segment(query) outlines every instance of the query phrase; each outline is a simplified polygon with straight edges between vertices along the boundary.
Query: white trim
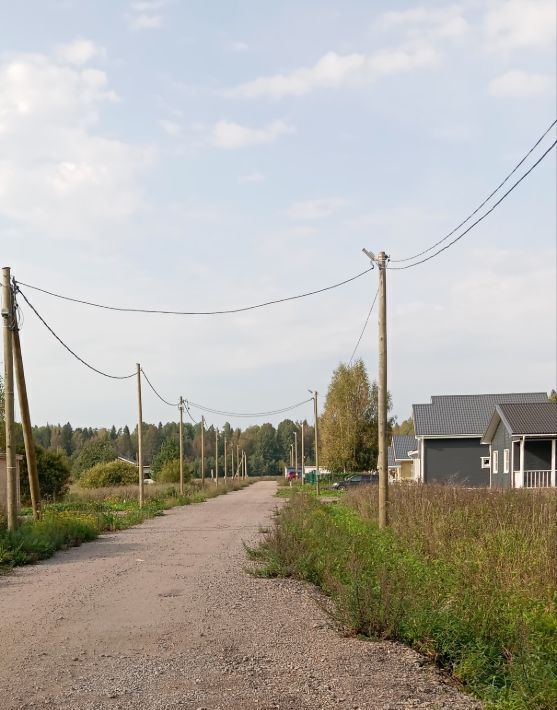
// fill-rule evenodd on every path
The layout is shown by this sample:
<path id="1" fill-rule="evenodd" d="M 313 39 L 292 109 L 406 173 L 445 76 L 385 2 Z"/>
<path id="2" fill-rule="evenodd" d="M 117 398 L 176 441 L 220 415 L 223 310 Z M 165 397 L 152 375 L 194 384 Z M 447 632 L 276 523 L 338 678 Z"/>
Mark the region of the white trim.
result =
<path id="1" fill-rule="evenodd" d="M 505 474 L 509 473 L 510 459 L 510 452 L 508 448 L 507 448 L 503 450 L 503 473 Z"/>
<path id="2" fill-rule="evenodd" d="M 491 469 L 493 474 L 498 474 L 499 472 L 499 450 L 495 450 L 492 452 L 491 463 L 492 464 Z"/>
<path id="3" fill-rule="evenodd" d="M 557 440 L 553 437 L 551 444 L 551 486 L 556 488 L 557 484 Z"/>
<path id="4" fill-rule="evenodd" d="M 520 488 L 524 488 L 524 471 L 525 437 L 523 436 L 520 440 L 520 466 L 518 480 L 515 481 L 515 487 Z"/>

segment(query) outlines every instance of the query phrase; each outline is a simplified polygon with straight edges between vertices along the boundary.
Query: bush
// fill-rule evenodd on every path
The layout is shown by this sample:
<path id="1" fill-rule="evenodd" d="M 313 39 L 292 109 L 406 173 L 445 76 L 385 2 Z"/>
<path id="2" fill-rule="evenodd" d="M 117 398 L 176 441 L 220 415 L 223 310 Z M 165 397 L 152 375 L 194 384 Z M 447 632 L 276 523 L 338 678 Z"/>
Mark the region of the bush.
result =
<path id="1" fill-rule="evenodd" d="M 162 444 L 157 454 L 154 458 L 152 462 L 151 468 L 153 476 L 156 480 L 160 480 L 158 475 L 164 466 L 168 463 L 178 459 L 179 455 L 179 442 L 169 436 Z"/>
<path id="2" fill-rule="evenodd" d="M 133 484 L 138 482 L 138 469 L 133 465 L 121 460 L 115 460 L 107 463 L 99 463 L 83 473 L 80 478 L 79 485 L 85 488 L 96 488 L 127 485 Z"/>
<path id="3" fill-rule="evenodd" d="M 117 453 L 115 447 L 112 442 L 108 441 L 91 440 L 86 443 L 74 459 L 72 467 L 72 472 L 77 479 L 86 471 L 98 464 L 112 461 L 117 459 Z"/>
<path id="4" fill-rule="evenodd" d="M 159 471 L 156 477 L 156 481 L 162 483 L 177 483 L 180 479 L 180 463 L 179 459 L 173 459 L 165 463 Z M 184 463 L 184 481 L 187 482 L 191 479 L 191 468 Z"/>
<path id="5" fill-rule="evenodd" d="M 40 492 L 42 499 L 51 500 L 55 500 L 59 499 L 67 492 L 71 475 L 69 462 L 65 453 L 61 453 L 44 449 L 39 446 L 35 446 Z M 21 461 L 20 470 L 21 493 L 24 501 L 28 501 L 30 497 L 28 474 L 26 460 Z"/>

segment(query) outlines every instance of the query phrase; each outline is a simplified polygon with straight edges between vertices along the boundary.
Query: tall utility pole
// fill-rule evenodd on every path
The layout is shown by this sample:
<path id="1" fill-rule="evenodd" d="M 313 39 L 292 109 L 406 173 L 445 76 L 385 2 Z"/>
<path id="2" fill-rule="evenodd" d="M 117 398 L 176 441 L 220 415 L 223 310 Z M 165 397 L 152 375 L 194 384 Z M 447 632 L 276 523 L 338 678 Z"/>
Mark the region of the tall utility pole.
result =
<path id="1" fill-rule="evenodd" d="M 139 485 L 139 506 L 143 508 L 144 500 L 143 456 L 142 437 L 142 405 L 141 382 L 141 367 L 139 363 L 136 365 L 137 369 L 137 385 L 138 407 L 138 463 Z"/>
<path id="2" fill-rule="evenodd" d="M 376 256 L 371 252 L 364 249 L 364 253 L 378 266 L 379 276 L 378 305 L 378 456 L 379 488 L 378 523 L 380 528 L 387 527 L 389 522 L 388 507 L 388 471 L 387 452 L 388 448 L 387 437 L 387 327 L 386 304 L 386 271 L 388 258 L 383 250 Z"/>
<path id="3" fill-rule="evenodd" d="M 247 455 L 245 451 L 244 454 L 244 476 L 246 480 L 248 477 L 248 472 Z"/>
<path id="4" fill-rule="evenodd" d="M 182 396 L 180 396 L 179 405 L 180 418 L 179 427 L 179 451 L 180 461 L 179 470 L 180 474 L 179 483 L 180 494 L 183 495 L 184 493 L 184 465 L 183 442 L 183 413 L 184 409 L 183 400 Z"/>
<path id="5" fill-rule="evenodd" d="M 204 415 L 201 418 L 201 477 L 202 487 L 204 487 L 205 477 L 205 470 L 204 447 L 204 432 L 205 424 Z"/>
<path id="6" fill-rule="evenodd" d="M 301 427 L 301 465 L 302 471 L 301 476 L 302 486 L 304 485 L 305 473 L 305 465 L 304 442 L 304 423 L 302 420 Z"/>
<path id="7" fill-rule="evenodd" d="M 224 479 L 226 485 L 227 479 L 227 438 L 225 434 L 224 439 Z"/>
<path id="8" fill-rule="evenodd" d="M 215 428 L 215 484 L 218 485 L 218 428 Z"/>
<path id="9" fill-rule="evenodd" d="M 313 394 L 314 408 L 314 425 L 315 447 L 315 463 L 316 485 L 316 493 L 318 497 L 320 494 L 319 465 L 318 437 L 318 392 L 314 390 Z"/>
<path id="10" fill-rule="evenodd" d="M 15 373 L 19 398 L 19 403 L 25 448 L 31 501 L 34 519 L 39 520 L 41 513 L 41 505 L 40 492 L 35 445 L 33 440 L 30 413 L 24 370 L 18 324 L 15 321 L 13 332 L 13 343 L 14 363 Z"/>
<path id="11" fill-rule="evenodd" d="M 293 467 L 294 465 L 294 446 L 292 442 L 290 445 L 290 466 Z"/>
<path id="12" fill-rule="evenodd" d="M 295 461 L 295 465 L 296 479 L 298 476 L 298 438 L 296 430 L 294 433 L 294 441 Z"/>
<path id="13" fill-rule="evenodd" d="M 230 448 L 231 450 L 231 476 L 233 480 L 235 478 L 234 461 L 234 444 L 232 443 Z"/>
<path id="14" fill-rule="evenodd" d="M 2 290 L 3 345 L 4 367 L 4 392 L 6 447 L 6 488 L 7 498 L 6 502 L 7 524 L 8 530 L 13 531 L 17 526 L 17 480 L 16 457 L 14 429 L 14 388 L 13 355 L 13 331 L 15 320 L 10 275 L 10 267 L 5 267 L 1 270 L 3 275 Z"/>

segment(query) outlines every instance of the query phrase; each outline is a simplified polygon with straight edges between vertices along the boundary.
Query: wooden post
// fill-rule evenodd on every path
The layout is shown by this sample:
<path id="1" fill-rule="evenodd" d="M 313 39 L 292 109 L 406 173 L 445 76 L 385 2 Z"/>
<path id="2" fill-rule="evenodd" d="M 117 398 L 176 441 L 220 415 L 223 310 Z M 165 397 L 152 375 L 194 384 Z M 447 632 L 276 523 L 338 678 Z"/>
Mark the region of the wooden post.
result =
<path id="1" fill-rule="evenodd" d="M 301 464 L 302 472 L 301 476 L 302 486 L 304 485 L 305 473 L 305 465 L 304 442 L 304 423 L 302 420 L 301 427 Z"/>
<path id="2" fill-rule="evenodd" d="M 226 485 L 227 479 L 227 438 L 225 434 L 224 441 L 224 481 Z"/>
<path id="3" fill-rule="evenodd" d="M 35 445 L 33 439 L 29 405 L 24 370 L 20 341 L 19 330 L 16 323 L 13 332 L 13 342 L 14 364 L 19 400 L 28 474 L 30 492 L 33 514 L 33 518 L 36 520 L 40 519 L 41 513 L 41 503 Z"/>
<path id="4" fill-rule="evenodd" d="M 204 449 L 204 430 L 205 424 L 204 415 L 201 418 L 201 477 L 202 487 L 204 487 L 205 479 L 205 472 Z"/>
<path id="5" fill-rule="evenodd" d="M 144 478 L 142 436 L 142 405 L 141 382 L 141 367 L 139 363 L 137 365 L 137 386 L 138 408 L 138 434 L 137 438 L 138 444 L 138 456 L 139 500 L 139 508 L 143 507 L 144 501 Z"/>
<path id="6" fill-rule="evenodd" d="M 183 403 L 183 399 L 180 395 L 179 411 L 180 415 L 179 430 L 179 454 L 180 458 L 179 471 L 179 483 L 180 495 L 184 495 L 184 463 L 183 440 L 183 414 L 184 408 Z"/>
<path id="7" fill-rule="evenodd" d="M 295 444 L 294 442 L 295 456 L 295 464 L 296 480 L 298 477 L 298 440 L 297 433 L 295 430 L 294 434 Z"/>
<path id="8" fill-rule="evenodd" d="M 4 267 L 2 271 L 3 276 L 2 293 L 3 341 L 4 371 L 5 423 L 6 445 L 6 487 L 7 497 L 6 504 L 7 524 L 8 530 L 13 531 L 17 526 L 17 480 L 16 457 L 14 429 L 14 390 L 13 345 L 13 330 L 15 323 L 15 316 L 13 308 L 13 300 L 10 273 L 10 267 Z"/>
<path id="9" fill-rule="evenodd" d="M 247 455 L 245 451 L 244 454 L 244 477 L 247 481 L 248 476 L 248 472 Z"/>
<path id="10" fill-rule="evenodd" d="M 317 400 L 318 394 L 316 390 L 314 393 L 314 424 L 315 446 L 315 464 L 316 486 L 316 493 L 318 497 L 320 494 L 319 467 L 318 439 L 318 402 Z"/>
<path id="11" fill-rule="evenodd" d="M 240 453 L 239 446 L 237 443 L 236 448 L 236 473 L 239 480 L 241 476 L 240 472 L 241 470 L 240 463 Z"/>
<path id="12" fill-rule="evenodd" d="M 231 474 L 233 480 L 235 478 L 234 461 L 234 445 L 232 444 L 230 448 L 231 448 Z"/>
<path id="13" fill-rule="evenodd" d="M 379 357 L 378 370 L 378 462 L 379 482 L 378 491 L 379 499 L 378 522 L 380 528 L 388 527 L 388 481 L 387 440 L 387 330 L 386 307 L 386 255 L 382 250 L 377 257 L 377 262 L 379 274 L 378 332 L 378 353 Z"/>
<path id="14" fill-rule="evenodd" d="M 215 483 L 218 487 L 218 428 L 215 428 Z"/>

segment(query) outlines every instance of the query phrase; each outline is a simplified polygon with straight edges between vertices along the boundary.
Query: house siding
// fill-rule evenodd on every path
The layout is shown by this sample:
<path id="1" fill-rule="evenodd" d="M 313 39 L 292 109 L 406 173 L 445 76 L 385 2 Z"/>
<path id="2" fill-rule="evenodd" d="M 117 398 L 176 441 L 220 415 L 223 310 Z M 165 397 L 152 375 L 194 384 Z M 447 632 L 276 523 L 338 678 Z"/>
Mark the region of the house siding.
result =
<path id="1" fill-rule="evenodd" d="M 489 486 L 489 469 L 481 469 L 481 456 L 489 456 L 489 447 L 480 443 L 481 439 L 477 437 L 462 438 L 424 439 L 424 483 L 439 483 L 477 487 Z"/>
<path id="2" fill-rule="evenodd" d="M 509 488 L 511 485 L 511 476 L 510 472 L 511 466 L 511 454 L 512 440 L 504 424 L 500 421 L 492 441 L 491 468 L 491 486 L 494 488 Z M 509 472 L 504 473 L 504 450 L 509 449 Z M 493 473 L 493 452 L 498 450 L 498 473 Z"/>

